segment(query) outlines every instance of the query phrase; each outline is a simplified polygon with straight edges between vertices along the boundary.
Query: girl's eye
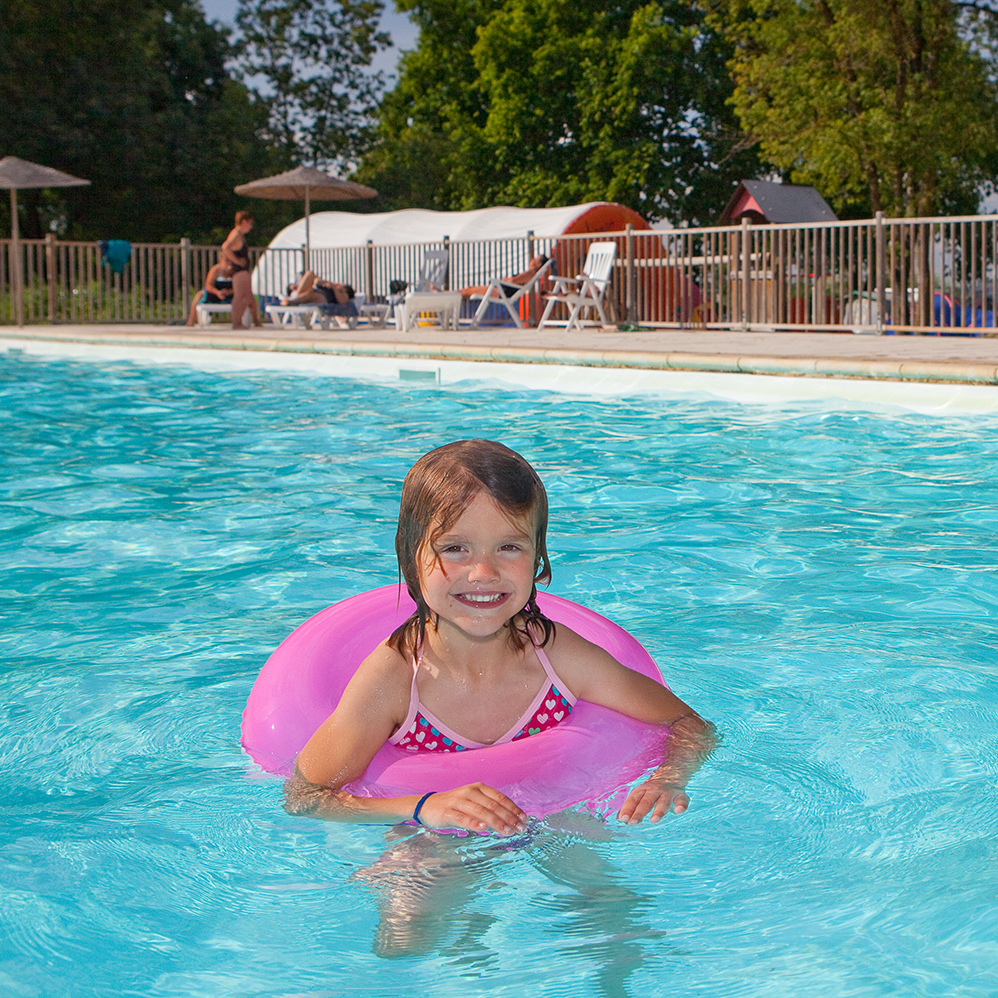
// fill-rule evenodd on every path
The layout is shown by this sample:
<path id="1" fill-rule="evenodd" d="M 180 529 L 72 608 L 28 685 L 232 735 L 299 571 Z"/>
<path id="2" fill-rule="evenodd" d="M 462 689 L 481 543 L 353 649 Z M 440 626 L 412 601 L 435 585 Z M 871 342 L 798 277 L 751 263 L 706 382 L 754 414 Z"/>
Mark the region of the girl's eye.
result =
<path id="1" fill-rule="evenodd" d="M 501 549 L 505 551 L 519 552 L 521 549 L 520 545 L 513 543 L 508 543 L 510 544 L 503 545 Z"/>

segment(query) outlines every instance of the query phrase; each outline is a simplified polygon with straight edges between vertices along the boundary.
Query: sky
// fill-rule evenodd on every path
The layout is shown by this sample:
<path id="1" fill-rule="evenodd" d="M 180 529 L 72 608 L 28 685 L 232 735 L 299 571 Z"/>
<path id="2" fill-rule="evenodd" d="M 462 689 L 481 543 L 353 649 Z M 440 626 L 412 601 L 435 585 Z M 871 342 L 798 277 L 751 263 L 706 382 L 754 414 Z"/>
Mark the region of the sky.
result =
<path id="1" fill-rule="evenodd" d="M 386 10 L 381 23 L 382 29 L 389 33 L 394 43 L 394 48 L 377 55 L 372 64 L 374 69 L 394 73 L 400 50 L 416 48 L 418 29 L 409 19 L 407 15 L 396 11 L 392 0 L 385 0 Z M 233 27 L 238 6 L 238 0 L 200 0 L 207 20 L 212 21 L 220 21 Z"/>

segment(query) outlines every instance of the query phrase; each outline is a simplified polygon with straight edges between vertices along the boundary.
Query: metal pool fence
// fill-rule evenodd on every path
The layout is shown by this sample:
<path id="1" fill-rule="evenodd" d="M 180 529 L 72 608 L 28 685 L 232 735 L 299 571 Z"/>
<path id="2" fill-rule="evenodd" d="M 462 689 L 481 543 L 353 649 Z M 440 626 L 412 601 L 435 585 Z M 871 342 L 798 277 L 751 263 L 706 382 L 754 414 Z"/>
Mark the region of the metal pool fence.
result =
<path id="1" fill-rule="evenodd" d="M 861 333 L 985 334 L 994 331 L 998 244 L 998 215 L 887 220 L 881 213 L 875 219 L 799 225 L 737 225 L 709 228 L 614 232 L 541 238 L 527 232 L 523 238 L 362 246 L 311 250 L 312 269 L 327 279 L 349 283 L 370 300 L 386 301 L 394 282 L 415 282 L 428 249 L 446 249 L 450 257 L 446 289 L 486 284 L 490 277 L 523 271 L 532 255 L 554 255 L 557 274 L 572 276 L 580 273 L 591 242 L 612 240 L 618 247 L 608 302 L 610 319 L 623 327 L 820 330 L 843 330 Z M 63 242 L 52 235 L 42 240 L 18 240 L 15 250 L 10 240 L 0 241 L 0 324 L 49 323 L 178 323 L 186 320 L 192 297 L 219 256 L 219 247 L 190 244 L 132 244 L 130 257 L 120 274 L 112 271 L 97 243 Z M 254 290 L 267 301 L 282 295 L 303 267 L 304 250 L 253 248 Z M 523 318 L 534 322 L 543 301 L 524 303 Z"/>

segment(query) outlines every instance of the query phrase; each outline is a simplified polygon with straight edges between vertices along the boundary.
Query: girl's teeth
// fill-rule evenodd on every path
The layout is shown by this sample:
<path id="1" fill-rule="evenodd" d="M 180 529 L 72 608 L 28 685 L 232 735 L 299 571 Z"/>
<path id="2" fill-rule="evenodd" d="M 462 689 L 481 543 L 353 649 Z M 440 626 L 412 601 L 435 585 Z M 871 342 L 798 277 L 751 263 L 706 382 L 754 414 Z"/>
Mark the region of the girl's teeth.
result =
<path id="1" fill-rule="evenodd" d="M 473 602 L 483 603 L 494 602 L 502 598 L 501 595 L 487 595 L 465 594 L 464 598 Z"/>

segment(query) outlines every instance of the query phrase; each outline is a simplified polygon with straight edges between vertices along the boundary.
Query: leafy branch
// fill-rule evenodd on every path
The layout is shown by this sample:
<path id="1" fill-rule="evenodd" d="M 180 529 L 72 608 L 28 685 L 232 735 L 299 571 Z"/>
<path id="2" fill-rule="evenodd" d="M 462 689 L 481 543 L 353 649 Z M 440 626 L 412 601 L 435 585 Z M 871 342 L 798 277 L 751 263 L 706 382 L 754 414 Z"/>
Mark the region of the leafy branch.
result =
<path id="1" fill-rule="evenodd" d="M 269 110 L 269 139 L 281 149 L 287 166 L 305 163 L 321 165 L 355 158 L 367 143 L 372 117 L 385 86 L 384 75 L 370 70 L 374 54 L 392 44 L 389 35 L 377 29 L 384 6 L 381 0 L 240 0 L 236 21 L 240 33 L 238 67 Z"/>

